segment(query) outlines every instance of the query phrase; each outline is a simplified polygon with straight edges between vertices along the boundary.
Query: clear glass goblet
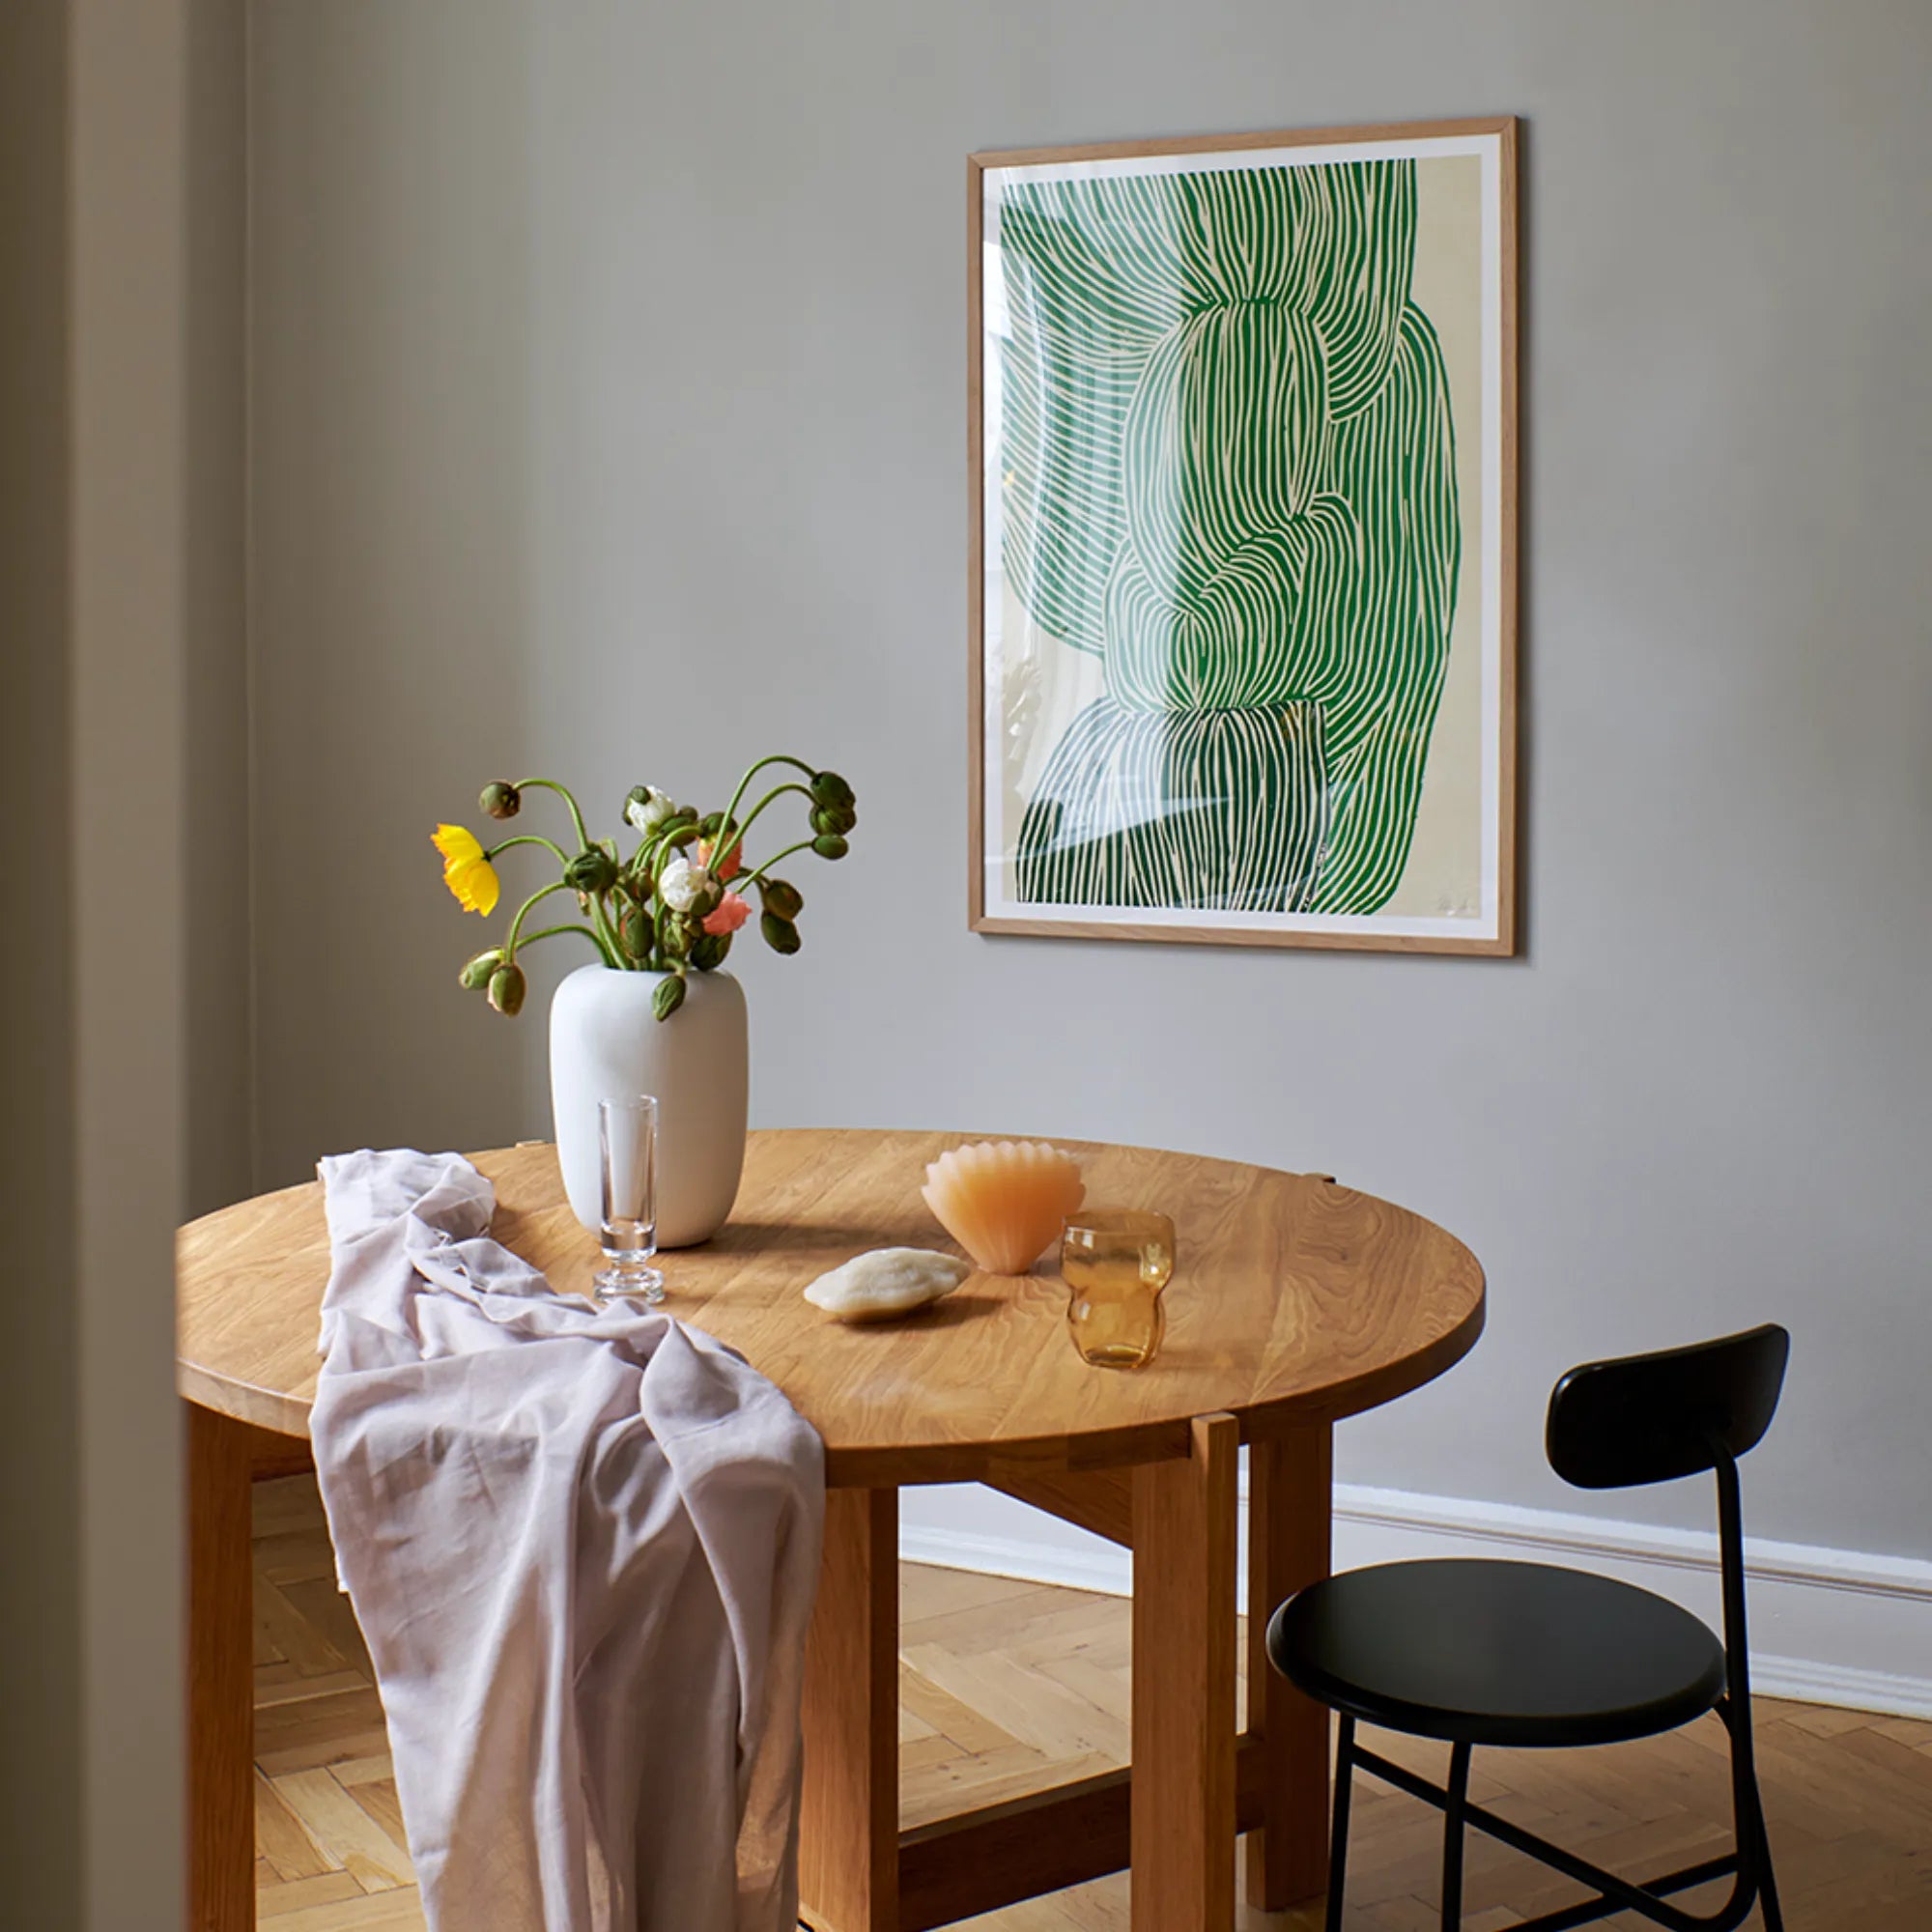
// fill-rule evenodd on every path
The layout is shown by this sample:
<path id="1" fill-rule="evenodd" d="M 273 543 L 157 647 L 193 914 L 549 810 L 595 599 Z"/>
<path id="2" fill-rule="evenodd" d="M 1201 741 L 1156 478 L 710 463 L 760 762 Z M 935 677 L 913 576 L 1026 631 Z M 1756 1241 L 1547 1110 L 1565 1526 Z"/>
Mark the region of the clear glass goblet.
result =
<path id="1" fill-rule="evenodd" d="M 605 1097 L 599 1104 L 602 1201 L 600 1236 L 604 1263 L 592 1279 L 598 1299 L 628 1298 L 654 1305 L 664 1300 L 663 1273 L 656 1267 L 655 1164 L 658 1102 L 653 1095 Z"/>

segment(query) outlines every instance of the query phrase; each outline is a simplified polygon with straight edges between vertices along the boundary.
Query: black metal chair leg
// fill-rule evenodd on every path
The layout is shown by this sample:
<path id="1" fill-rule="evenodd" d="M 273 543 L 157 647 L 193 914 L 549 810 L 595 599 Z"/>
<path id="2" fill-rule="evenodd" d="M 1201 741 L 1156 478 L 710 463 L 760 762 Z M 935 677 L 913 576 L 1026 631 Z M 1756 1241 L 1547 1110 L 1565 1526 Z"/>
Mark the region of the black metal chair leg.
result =
<path id="1" fill-rule="evenodd" d="M 1766 1932 L 1783 1932 L 1783 1922 L 1776 1883 L 1771 1850 L 1760 1792 L 1753 1768 L 1751 1787 L 1751 1825 L 1756 1836 L 1755 1865 L 1759 1899 Z"/>
<path id="2" fill-rule="evenodd" d="M 1353 1770 L 1354 1719 L 1344 1713 L 1339 1715 L 1337 1751 L 1332 1801 L 1332 1831 L 1325 1916 L 1325 1932 L 1341 1932 Z"/>
<path id="3" fill-rule="evenodd" d="M 1462 1916 L 1463 1874 L 1468 1778 L 1472 1747 L 1460 1743 L 1452 1747 L 1450 1774 L 1446 1791 L 1441 1915 L 1442 1932 L 1459 1932 Z"/>

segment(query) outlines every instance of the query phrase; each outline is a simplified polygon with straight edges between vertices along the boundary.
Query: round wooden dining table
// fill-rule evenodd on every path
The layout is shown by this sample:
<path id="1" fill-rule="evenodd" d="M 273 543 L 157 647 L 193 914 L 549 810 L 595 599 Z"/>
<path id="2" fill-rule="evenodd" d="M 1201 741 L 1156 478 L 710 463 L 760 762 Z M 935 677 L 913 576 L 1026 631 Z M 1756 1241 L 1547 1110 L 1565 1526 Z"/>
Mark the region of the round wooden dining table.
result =
<path id="1" fill-rule="evenodd" d="M 1053 1257 L 1025 1278 L 975 1274 L 946 1299 L 895 1323 L 840 1324 L 805 1301 L 800 1291 L 826 1269 L 870 1247 L 949 1245 L 919 1195 L 926 1162 L 975 1135 L 801 1129 L 753 1133 L 731 1221 L 705 1245 L 664 1255 L 668 1312 L 723 1340 L 777 1383 L 824 1438 L 828 1488 L 823 1568 L 807 1658 L 800 1881 L 806 1920 L 820 1932 L 918 1932 L 1128 1866 L 1134 1932 L 1226 1932 L 1233 1922 L 1236 1835 L 1246 1832 L 1249 1902 L 1272 1911 L 1321 1891 L 1325 1879 L 1329 1722 L 1267 1666 L 1260 1647 L 1268 1607 L 1329 1572 L 1332 1425 L 1435 1378 L 1471 1349 L 1484 1323 L 1484 1276 L 1467 1248 L 1426 1219 L 1328 1179 L 1152 1150 L 1062 1142 L 1082 1163 L 1089 1204 L 1160 1208 L 1175 1220 L 1177 1255 L 1160 1354 L 1137 1374 L 1089 1367 L 1070 1343 Z M 979 1481 L 1133 1549 L 1131 1765 L 901 1833 L 897 1785 L 897 1490 L 904 1485 Z M 178 1253 L 178 1363 L 189 1441 L 191 1924 L 199 1932 L 253 1926 L 249 1488 L 256 1476 L 303 1466 L 328 1252 L 320 1185 L 314 1181 L 220 1209 L 182 1230 Z M 539 1143 L 469 1156 L 497 1191 L 492 1233 L 567 1293 L 587 1293 L 597 1249 L 565 1202 L 553 1148 Z M 1249 1447 L 1248 1662 L 1245 1726 L 1235 1725 L 1237 1468 L 1239 1445 Z"/>

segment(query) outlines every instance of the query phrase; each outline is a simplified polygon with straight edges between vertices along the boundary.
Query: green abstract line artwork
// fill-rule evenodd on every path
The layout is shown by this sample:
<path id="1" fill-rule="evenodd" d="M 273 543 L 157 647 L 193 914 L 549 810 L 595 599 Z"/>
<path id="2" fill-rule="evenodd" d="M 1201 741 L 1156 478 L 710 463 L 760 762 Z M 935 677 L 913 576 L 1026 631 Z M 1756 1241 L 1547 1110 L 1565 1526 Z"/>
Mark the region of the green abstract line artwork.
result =
<path id="1" fill-rule="evenodd" d="M 1329 915 L 1372 914 L 1391 897 L 1406 865 L 1449 647 L 1462 542 L 1449 390 L 1435 329 L 1411 298 L 1418 203 L 1413 160 L 1014 181 L 1002 190 L 998 235 L 1007 330 L 1000 342 L 1001 562 L 1009 585 L 1040 631 L 1100 660 L 1101 690 L 1060 735 L 1024 808 L 1015 851 L 1018 898 L 1038 903 Z"/>

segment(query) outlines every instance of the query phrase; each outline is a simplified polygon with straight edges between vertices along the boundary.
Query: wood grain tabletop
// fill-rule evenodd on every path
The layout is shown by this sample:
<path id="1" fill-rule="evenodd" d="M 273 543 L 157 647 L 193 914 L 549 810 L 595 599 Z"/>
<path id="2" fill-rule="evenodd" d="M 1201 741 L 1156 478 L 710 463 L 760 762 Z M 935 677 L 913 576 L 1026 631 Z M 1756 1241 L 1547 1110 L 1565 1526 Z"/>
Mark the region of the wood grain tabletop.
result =
<path id="1" fill-rule="evenodd" d="M 1062 1141 L 1084 1164 L 1088 1205 L 1156 1208 L 1177 1222 L 1177 1268 L 1165 1297 L 1167 1336 L 1158 1359 L 1137 1374 L 1088 1367 L 1070 1345 L 1054 1254 L 1026 1278 L 975 1274 L 948 1298 L 901 1321 L 843 1325 L 802 1299 L 813 1277 L 868 1247 L 953 1247 L 919 1197 L 926 1161 L 979 1134 L 797 1129 L 753 1132 L 731 1222 L 704 1246 L 666 1253 L 667 1311 L 724 1341 L 779 1384 L 826 1440 L 828 1481 L 842 1486 L 977 1480 L 1026 1472 L 1096 1468 L 1187 1455 L 1191 1418 L 1226 1411 L 1250 1440 L 1318 1418 L 1330 1420 L 1383 1404 L 1440 1374 L 1471 1349 L 1484 1324 L 1484 1278 L 1474 1256 L 1455 1237 L 1406 1209 L 1324 1179 L 1189 1154 Z M 191 1402 L 284 1435 L 304 1436 L 320 1361 L 315 1349 L 329 1259 L 319 1182 L 311 1182 L 223 1208 L 184 1228 L 178 1247 L 178 1386 Z M 559 1293 L 586 1293 L 598 1251 L 565 1203 L 553 1148 L 534 1144 L 469 1156 L 497 1188 L 494 1235 L 545 1272 Z"/>

